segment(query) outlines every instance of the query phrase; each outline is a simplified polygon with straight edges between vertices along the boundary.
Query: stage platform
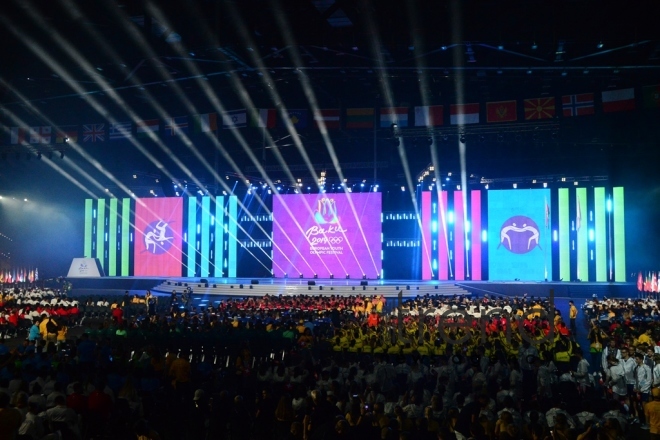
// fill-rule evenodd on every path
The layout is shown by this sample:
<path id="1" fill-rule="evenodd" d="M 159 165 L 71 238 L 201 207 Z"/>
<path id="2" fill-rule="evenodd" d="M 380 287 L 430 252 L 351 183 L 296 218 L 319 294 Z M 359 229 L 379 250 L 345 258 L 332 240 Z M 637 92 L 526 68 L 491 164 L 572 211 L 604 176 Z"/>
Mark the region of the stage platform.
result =
<path id="1" fill-rule="evenodd" d="M 547 297 L 552 289 L 556 297 L 581 299 L 594 297 L 638 298 L 639 294 L 634 283 L 559 282 L 501 281 L 448 281 L 329 279 L 240 278 L 140 277 L 105 277 L 101 278 L 74 278 L 68 279 L 73 285 L 72 296 L 97 295 L 117 295 L 125 292 L 142 294 L 148 289 L 158 295 L 168 295 L 175 289 L 179 294 L 184 288 L 191 287 L 195 296 L 245 296 L 318 294 L 347 296 L 352 295 L 381 295 L 388 298 L 396 298 L 401 290 L 404 297 L 414 297 L 420 295 L 435 295 L 450 296 L 459 295 L 524 296 Z"/>

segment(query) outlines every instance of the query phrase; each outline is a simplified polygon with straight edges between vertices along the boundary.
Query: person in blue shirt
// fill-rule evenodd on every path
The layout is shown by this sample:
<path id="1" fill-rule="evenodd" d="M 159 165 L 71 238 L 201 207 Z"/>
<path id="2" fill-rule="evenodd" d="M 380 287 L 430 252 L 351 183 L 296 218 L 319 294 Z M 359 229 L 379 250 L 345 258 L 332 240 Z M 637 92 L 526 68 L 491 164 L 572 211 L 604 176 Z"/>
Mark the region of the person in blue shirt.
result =
<path id="1" fill-rule="evenodd" d="M 40 319 L 36 318 L 33 320 L 33 324 L 30 328 L 28 336 L 28 340 L 33 341 L 35 341 L 41 338 L 41 336 L 39 326 L 39 320 Z"/>

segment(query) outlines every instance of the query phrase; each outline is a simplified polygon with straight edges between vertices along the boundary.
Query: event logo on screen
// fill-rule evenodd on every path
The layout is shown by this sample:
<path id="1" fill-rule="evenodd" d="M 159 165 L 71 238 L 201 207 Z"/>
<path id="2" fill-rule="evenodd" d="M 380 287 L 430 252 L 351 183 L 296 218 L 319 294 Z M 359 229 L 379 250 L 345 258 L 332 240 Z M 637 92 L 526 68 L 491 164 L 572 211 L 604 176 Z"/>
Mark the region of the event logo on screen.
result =
<path id="1" fill-rule="evenodd" d="M 343 254 L 343 246 L 337 246 L 344 242 L 344 235 L 348 230 L 339 225 L 339 218 L 337 214 L 337 207 L 334 199 L 326 198 L 318 199 L 316 210 L 314 213 L 314 219 L 317 224 L 310 227 L 305 231 L 305 236 L 310 246 L 310 254 L 320 255 L 329 254 L 334 254 L 339 255 Z"/>
<path id="2" fill-rule="evenodd" d="M 508 218 L 502 225 L 500 232 L 500 242 L 498 247 L 503 246 L 513 253 L 520 254 L 524 254 L 531 251 L 536 247 L 540 247 L 539 243 L 540 233 L 537 224 L 530 218 L 526 216 L 518 215 Z"/>
<path id="3" fill-rule="evenodd" d="M 165 253 L 169 250 L 172 245 L 172 242 L 174 238 L 173 232 L 166 222 L 160 220 L 149 223 L 144 231 L 144 239 L 145 251 L 157 255 Z"/>

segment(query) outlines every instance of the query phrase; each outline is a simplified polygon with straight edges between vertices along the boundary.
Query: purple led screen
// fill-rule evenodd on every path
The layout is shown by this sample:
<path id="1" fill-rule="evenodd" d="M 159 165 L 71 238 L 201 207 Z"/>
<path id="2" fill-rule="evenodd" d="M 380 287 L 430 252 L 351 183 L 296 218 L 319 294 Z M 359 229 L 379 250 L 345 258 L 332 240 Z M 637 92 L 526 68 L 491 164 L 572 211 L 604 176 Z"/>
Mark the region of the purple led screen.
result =
<path id="1" fill-rule="evenodd" d="M 352 193 L 350 194 L 300 194 L 275 196 L 273 200 L 273 273 L 275 277 L 282 277 L 286 274 L 293 279 L 301 274 L 306 278 L 311 278 L 316 274 L 320 278 L 329 278 L 331 274 L 336 278 L 345 278 L 348 274 L 352 279 L 360 278 L 364 275 L 371 279 L 380 276 L 382 267 L 381 256 L 381 193 Z"/>

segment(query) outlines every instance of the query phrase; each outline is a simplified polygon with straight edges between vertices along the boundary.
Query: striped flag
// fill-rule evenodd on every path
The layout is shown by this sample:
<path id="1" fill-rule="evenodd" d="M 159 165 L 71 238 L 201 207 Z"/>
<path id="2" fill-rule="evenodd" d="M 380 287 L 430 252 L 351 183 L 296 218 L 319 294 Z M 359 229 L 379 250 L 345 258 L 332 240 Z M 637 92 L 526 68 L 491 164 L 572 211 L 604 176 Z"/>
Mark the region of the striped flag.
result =
<path id="1" fill-rule="evenodd" d="M 550 119 L 555 117 L 555 100 L 554 96 L 549 98 L 524 99 L 524 108 L 525 120 L 531 120 Z"/>
<path id="2" fill-rule="evenodd" d="M 193 131 L 196 133 L 201 133 L 214 131 L 218 129 L 217 113 L 208 113 L 206 114 L 193 115 L 192 119 Z"/>
<path id="3" fill-rule="evenodd" d="M 319 127 L 322 120 L 327 130 L 328 129 L 340 129 L 340 109 L 320 109 L 318 116 L 315 116 L 314 118 L 316 126 Z"/>
<path id="4" fill-rule="evenodd" d="M 517 121 L 517 101 L 513 100 L 508 101 L 487 102 L 486 107 L 487 119 L 487 123 L 509 122 L 513 122 Z"/>
<path id="5" fill-rule="evenodd" d="M 416 106 L 414 111 L 415 119 L 415 126 L 425 126 L 429 127 L 438 126 L 442 126 L 444 123 L 444 106 L 440 105 L 433 106 Z"/>
<path id="6" fill-rule="evenodd" d="M 372 129 L 374 126 L 374 108 L 350 108 L 346 110 L 346 129 Z"/>
<path id="7" fill-rule="evenodd" d="M 395 124 L 399 127 L 408 127 L 408 107 L 395 107 L 391 108 L 380 108 L 380 128 L 388 128 Z"/>
<path id="8" fill-rule="evenodd" d="M 628 111 L 635 109 L 635 99 L 634 88 L 628 88 L 626 89 L 622 89 L 602 92 L 602 96 L 603 112 L 607 113 L 611 112 Z"/>
<path id="9" fill-rule="evenodd" d="M 65 126 L 57 128 L 56 136 L 56 143 L 78 142 L 78 133 L 77 126 Z"/>
<path id="10" fill-rule="evenodd" d="M 480 105 L 477 103 L 471 103 L 469 104 L 452 104 L 450 107 L 450 121 L 451 125 L 468 124 L 474 124 L 479 123 L 479 119 Z"/>
<path id="11" fill-rule="evenodd" d="M 25 142 L 26 142 L 26 138 L 27 130 L 26 128 L 18 127 L 11 127 L 10 132 L 10 143 L 13 144 L 21 144 Z"/>
<path id="12" fill-rule="evenodd" d="M 222 118 L 222 125 L 224 129 L 241 128 L 247 126 L 247 113 L 245 109 L 238 110 L 234 110 L 223 113 Z"/>
<path id="13" fill-rule="evenodd" d="M 159 133 L 159 119 L 153 119 L 151 120 L 136 121 L 136 135 L 139 137 L 148 137 L 150 133 Z"/>
<path id="14" fill-rule="evenodd" d="M 83 132 L 82 134 L 83 138 L 83 142 L 105 142 L 105 124 L 84 124 L 83 127 Z"/>
<path id="15" fill-rule="evenodd" d="M 562 96 L 562 112 L 564 117 L 568 117 L 588 115 L 594 115 L 594 93 L 582 93 L 584 94 L 566 95 Z"/>
<path id="16" fill-rule="evenodd" d="M 251 113 L 252 117 L 250 122 L 251 126 L 256 127 L 268 128 L 268 129 L 276 127 L 276 109 L 255 109 L 256 115 L 256 120 L 253 113 Z"/>
<path id="17" fill-rule="evenodd" d="M 132 136 L 132 122 L 122 122 L 120 123 L 113 123 L 109 124 L 108 136 L 109 140 L 117 140 L 131 138 Z"/>
<path id="18" fill-rule="evenodd" d="M 180 116 L 178 117 L 173 117 L 165 119 L 165 131 L 168 136 L 175 136 L 187 133 L 189 128 L 187 116 Z"/>
<path id="19" fill-rule="evenodd" d="M 51 142 L 52 126 L 34 126 L 29 128 L 29 136 L 30 134 L 29 142 L 32 144 L 50 144 Z"/>

